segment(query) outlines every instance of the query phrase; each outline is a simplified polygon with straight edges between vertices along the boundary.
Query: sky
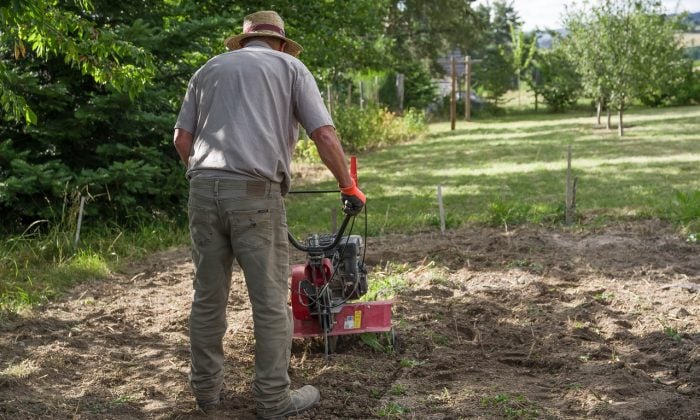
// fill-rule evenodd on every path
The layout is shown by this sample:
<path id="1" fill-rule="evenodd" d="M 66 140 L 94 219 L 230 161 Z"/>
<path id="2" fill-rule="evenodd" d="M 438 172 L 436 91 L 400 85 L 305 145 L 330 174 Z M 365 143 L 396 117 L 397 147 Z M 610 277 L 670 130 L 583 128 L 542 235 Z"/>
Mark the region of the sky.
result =
<path id="1" fill-rule="evenodd" d="M 565 5 L 570 4 L 576 4 L 581 5 L 582 1 L 544 0 L 512 0 L 512 4 L 523 22 L 523 30 L 528 31 L 532 30 L 536 28 L 543 29 L 558 29 L 562 27 L 561 18 L 565 11 Z M 700 12 L 700 0 L 662 0 L 663 5 L 668 13 L 673 13 L 686 11 L 691 12 Z M 492 0 L 478 0 L 472 5 L 487 4 Z"/>

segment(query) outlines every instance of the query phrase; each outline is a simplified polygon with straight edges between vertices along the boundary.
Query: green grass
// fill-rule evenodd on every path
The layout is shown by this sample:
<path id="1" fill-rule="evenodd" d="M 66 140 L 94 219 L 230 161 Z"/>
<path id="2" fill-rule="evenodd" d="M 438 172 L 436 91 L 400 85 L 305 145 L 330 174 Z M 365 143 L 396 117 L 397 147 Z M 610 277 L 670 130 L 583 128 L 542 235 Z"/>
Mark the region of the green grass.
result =
<path id="1" fill-rule="evenodd" d="M 85 220 L 88 225 L 82 234 L 78 248 L 74 248 L 75 227 L 68 224 L 51 225 L 46 221 L 36 223 L 21 235 L 8 238 L 0 246 L 0 319 L 8 313 L 16 313 L 59 296 L 72 285 L 88 280 L 104 278 L 123 264 L 127 264 L 156 250 L 186 243 L 188 236 L 186 228 L 170 221 L 155 221 L 143 223 L 133 230 L 124 230 L 114 227 L 89 227 L 89 220 Z"/>
<path id="2" fill-rule="evenodd" d="M 379 417 L 387 417 L 392 418 L 399 417 L 411 411 L 397 403 L 393 402 L 388 402 L 378 409 L 376 415 Z"/>
<path id="3" fill-rule="evenodd" d="M 659 217 L 679 222 L 676 212 L 692 216 L 696 210 L 695 192 L 700 190 L 700 180 L 697 169 L 700 164 L 700 106 L 661 109 L 633 110 L 625 117 L 626 135 L 620 139 L 615 132 L 596 127 L 594 115 L 578 113 L 560 115 L 550 114 L 507 115 L 471 123 L 458 122 L 455 132 L 450 130 L 449 122 L 432 124 L 427 138 L 358 157 L 360 184 L 367 196 L 368 231 L 370 236 L 394 232 L 411 232 L 438 229 L 440 224 L 436 190 L 442 184 L 447 228 L 456 228 L 473 222 L 499 225 L 516 223 L 557 223 L 563 218 L 567 146 L 571 145 L 573 155 L 572 170 L 577 179 L 577 211 L 592 223 L 621 218 Z M 329 230 L 331 208 L 338 206 L 336 194 L 310 195 L 294 195 L 288 199 L 289 223 L 294 232 Z M 302 186 L 306 188 L 333 188 L 334 182 L 328 182 Z M 359 229 L 363 229 L 363 219 L 359 219 Z M 687 223 L 697 223 L 696 218 Z"/>

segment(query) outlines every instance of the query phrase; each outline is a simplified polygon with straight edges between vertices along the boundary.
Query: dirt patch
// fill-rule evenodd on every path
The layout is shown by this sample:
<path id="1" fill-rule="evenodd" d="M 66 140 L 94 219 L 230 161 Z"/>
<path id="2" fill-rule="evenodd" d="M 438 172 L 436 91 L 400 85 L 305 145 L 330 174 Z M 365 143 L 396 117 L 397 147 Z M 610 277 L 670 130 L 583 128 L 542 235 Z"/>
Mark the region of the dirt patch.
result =
<path id="1" fill-rule="evenodd" d="M 314 384 L 322 391 L 321 405 L 303 418 L 333 419 L 390 417 L 423 419 L 482 418 L 698 418 L 700 414 L 700 245 L 687 243 L 669 227 L 657 221 L 644 221 L 584 231 L 524 227 L 509 231 L 472 227 L 443 234 L 394 235 L 368 239 L 367 263 L 375 270 L 385 270 L 392 264 L 405 264 L 406 284 L 395 299 L 393 320 L 398 340 L 397 352 L 377 351 L 355 337 L 339 342 L 339 351 L 326 363 L 320 339 L 294 341 L 291 374 L 294 385 Z M 152 255 L 144 264 L 104 281 L 79 286 L 59 302 L 0 325 L 0 418 L 200 418 L 187 383 L 189 365 L 188 320 L 192 268 L 187 248 Z M 228 316 L 225 409 L 229 418 L 254 418 L 253 403 L 250 393 L 254 341 L 249 306 L 240 272 L 235 272 Z"/>

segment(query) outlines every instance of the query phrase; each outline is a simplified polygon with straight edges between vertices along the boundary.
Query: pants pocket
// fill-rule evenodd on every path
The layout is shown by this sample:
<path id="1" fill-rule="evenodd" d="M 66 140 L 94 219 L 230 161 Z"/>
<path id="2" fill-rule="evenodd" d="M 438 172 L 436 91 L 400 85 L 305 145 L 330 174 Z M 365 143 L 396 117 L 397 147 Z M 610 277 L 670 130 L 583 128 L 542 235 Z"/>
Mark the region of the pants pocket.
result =
<path id="1" fill-rule="evenodd" d="M 189 226 L 191 238 L 194 245 L 198 247 L 207 247 L 212 241 L 214 231 L 212 225 L 214 217 L 210 209 L 189 205 L 188 210 Z"/>
<path id="2" fill-rule="evenodd" d="M 261 209 L 259 210 L 231 210 L 227 211 L 232 241 L 242 251 L 247 250 L 254 250 L 271 247 L 273 240 L 273 230 L 270 209 Z"/>

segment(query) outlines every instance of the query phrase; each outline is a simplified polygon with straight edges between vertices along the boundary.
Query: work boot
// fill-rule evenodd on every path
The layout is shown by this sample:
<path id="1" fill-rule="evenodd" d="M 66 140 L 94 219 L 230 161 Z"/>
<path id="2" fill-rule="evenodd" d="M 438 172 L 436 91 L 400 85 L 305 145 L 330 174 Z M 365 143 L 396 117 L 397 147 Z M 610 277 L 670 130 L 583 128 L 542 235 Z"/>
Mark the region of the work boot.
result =
<path id="1" fill-rule="evenodd" d="M 315 406 L 320 400 L 320 392 L 314 387 L 310 385 L 306 385 L 299 389 L 290 392 L 290 400 L 287 405 L 278 409 L 270 409 L 268 410 L 258 409 L 257 419 L 274 420 L 281 420 L 291 416 L 298 415 Z"/>
<path id="2" fill-rule="evenodd" d="M 224 396 L 224 391 L 225 385 L 223 385 L 221 390 L 219 394 L 219 397 L 211 400 L 203 400 L 196 397 L 196 403 L 198 408 L 202 411 L 206 413 L 214 412 L 218 410 L 223 404 Z"/>
<path id="3" fill-rule="evenodd" d="M 223 397 L 219 397 L 221 398 L 215 400 L 209 401 L 203 401 L 198 399 L 196 400 L 197 406 L 200 410 L 206 413 L 214 412 L 215 411 L 222 406 Z"/>

